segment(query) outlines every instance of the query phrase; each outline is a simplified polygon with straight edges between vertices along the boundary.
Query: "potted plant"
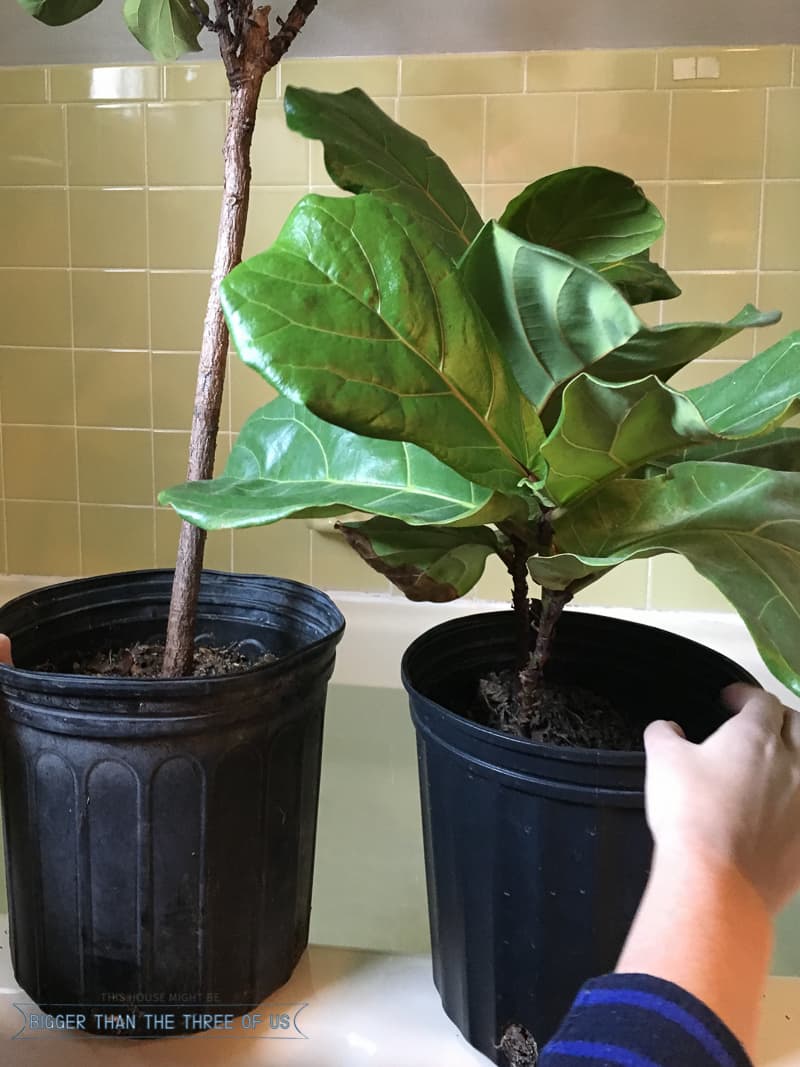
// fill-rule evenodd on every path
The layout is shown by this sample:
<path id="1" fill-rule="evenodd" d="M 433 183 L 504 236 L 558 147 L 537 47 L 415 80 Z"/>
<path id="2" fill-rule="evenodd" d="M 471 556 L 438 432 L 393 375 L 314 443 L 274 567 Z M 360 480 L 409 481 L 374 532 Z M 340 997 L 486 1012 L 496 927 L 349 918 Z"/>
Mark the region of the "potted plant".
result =
<path id="1" fill-rule="evenodd" d="M 241 1014 L 285 982 L 307 943 L 325 695 L 344 619 L 327 596 L 299 582 L 201 571 L 204 533 L 184 525 L 175 571 L 114 574 L 53 586 L 19 598 L 0 609 L 0 629 L 12 636 L 15 665 L 0 668 L 3 808 L 14 972 L 22 988 L 47 1011 L 62 1003 L 85 1007 L 86 1030 L 108 1011 L 137 1022 L 137 1012 L 173 1011 L 174 1030 L 203 1028 L 175 1008 Z M 232 94 L 224 148 L 224 186 L 216 255 L 204 329 L 187 477 L 211 476 L 228 342 L 218 282 L 241 259 L 250 184 L 250 148 L 262 78 L 281 59 L 317 3 L 298 0 L 271 36 L 268 8 L 243 0 L 216 0 L 213 19 L 204 0 L 126 0 L 124 16 L 133 34 L 160 62 L 197 49 L 202 26 L 217 35 Z M 20 0 L 23 6 L 48 26 L 69 23 L 96 7 L 101 0 Z"/>
<path id="2" fill-rule="evenodd" d="M 328 173 L 350 198 L 306 197 L 293 209 L 273 247 L 236 268 L 222 284 L 222 299 L 239 355 L 282 394 L 247 420 L 221 478 L 176 487 L 161 494 L 183 517 L 208 529 L 253 525 L 293 516 L 365 512 L 375 517 L 338 524 L 357 553 L 414 600 L 451 601 L 472 589 L 490 555 L 498 554 L 511 574 L 513 611 L 451 621 L 420 637 L 402 663 L 418 737 L 434 970 L 445 1008 L 473 1044 L 494 1059 L 526 1029 L 539 1044 L 547 1039 L 582 979 L 612 966 L 646 878 L 651 845 L 643 813 L 642 726 L 657 716 L 678 718 L 691 738 L 704 737 L 720 720 L 719 692 L 727 682 L 746 677 L 736 665 L 707 649 L 661 631 L 607 618 L 561 612 L 576 592 L 627 560 L 678 551 L 721 589 L 739 611 L 776 676 L 800 693 L 800 430 L 779 425 L 799 408 L 800 335 L 793 334 L 713 383 L 681 393 L 666 383 L 681 367 L 746 327 L 778 321 L 748 305 L 727 323 L 698 322 L 649 327 L 633 307 L 679 293 L 648 251 L 664 229 L 661 215 L 630 178 L 596 167 L 575 168 L 537 180 L 510 203 L 498 222 L 483 223 L 464 189 L 428 145 L 393 122 L 358 89 L 336 95 L 289 88 L 284 99 L 289 127 L 323 142 Z M 529 578 L 541 586 L 540 601 L 530 601 Z"/>

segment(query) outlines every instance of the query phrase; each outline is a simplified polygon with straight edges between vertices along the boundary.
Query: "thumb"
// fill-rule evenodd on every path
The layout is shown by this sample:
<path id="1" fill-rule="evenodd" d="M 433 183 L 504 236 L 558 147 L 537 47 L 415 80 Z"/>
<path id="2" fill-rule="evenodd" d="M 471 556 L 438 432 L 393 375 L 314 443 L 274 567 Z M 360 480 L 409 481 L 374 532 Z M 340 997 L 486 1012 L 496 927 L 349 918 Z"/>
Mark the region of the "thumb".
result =
<path id="1" fill-rule="evenodd" d="M 11 652 L 11 642 L 9 637 L 4 634 L 0 634 L 0 664 L 3 664 L 13 666 L 13 662 Z"/>
<path id="2" fill-rule="evenodd" d="M 648 725 L 643 735 L 646 753 L 656 748 L 672 744 L 676 742 L 685 740 L 685 734 L 681 726 L 674 721 L 656 720 Z"/>

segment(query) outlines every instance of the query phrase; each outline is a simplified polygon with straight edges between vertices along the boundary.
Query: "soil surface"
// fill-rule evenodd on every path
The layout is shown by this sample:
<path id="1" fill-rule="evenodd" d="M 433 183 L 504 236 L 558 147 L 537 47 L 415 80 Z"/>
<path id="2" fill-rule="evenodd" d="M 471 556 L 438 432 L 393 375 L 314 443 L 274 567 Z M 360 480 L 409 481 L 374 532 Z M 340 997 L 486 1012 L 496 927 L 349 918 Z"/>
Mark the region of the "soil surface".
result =
<path id="1" fill-rule="evenodd" d="M 498 1049 L 503 1052 L 510 1067 L 536 1067 L 539 1056 L 537 1044 L 532 1035 L 523 1027 L 517 1024 L 512 1024 L 505 1030 Z"/>
<path id="2" fill-rule="evenodd" d="M 508 670 L 490 675 L 480 681 L 475 718 L 483 719 L 491 727 L 534 741 L 563 746 L 631 751 L 641 751 L 643 747 L 642 728 L 628 721 L 606 698 L 581 687 L 544 681 L 532 697 L 530 718 L 524 714 L 514 694 L 515 671 Z"/>
<path id="3" fill-rule="evenodd" d="M 100 651 L 75 660 L 69 665 L 57 666 L 50 662 L 40 665 L 34 669 L 41 671 L 119 677 L 157 678 L 161 676 L 165 645 L 136 643 L 124 648 Z M 214 647 L 197 646 L 194 653 L 194 668 L 191 677 L 215 677 L 239 672 L 274 661 L 277 657 L 270 652 L 252 660 L 234 645 Z"/>

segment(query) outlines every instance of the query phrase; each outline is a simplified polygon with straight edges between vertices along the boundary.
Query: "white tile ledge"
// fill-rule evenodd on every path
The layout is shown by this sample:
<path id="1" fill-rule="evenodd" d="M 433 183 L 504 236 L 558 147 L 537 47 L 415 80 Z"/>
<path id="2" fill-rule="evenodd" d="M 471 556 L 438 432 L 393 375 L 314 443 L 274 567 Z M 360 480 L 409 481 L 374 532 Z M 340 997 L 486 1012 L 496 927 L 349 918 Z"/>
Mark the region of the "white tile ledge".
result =
<path id="1" fill-rule="evenodd" d="M 470 1048 L 444 1013 L 432 982 L 430 959 L 425 956 L 406 956 L 318 946 L 309 947 L 289 983 L 259 1006 L 262 1018 L 288 1010 L 304 1035 L 287 1040 L 243 1036 L 240 1020 L 232 1020 L 233 1031 L 161 1040 L 126 1040 L 82 1035 L 74 1032 L 15 1038 L 33 1008 L 12 977 L 6 915 L 0 917 L 0 1062 L 29 1067 L 146 1067 L 218 1067 L 235 1062 L 238 1067 L 442 1067 L 480 1067 L 489 1061 Z M 800 1067 L 800 979 L 770 978 L 763 1006 L 761 1033 L 756 1058 L 757 1067 Z"/>
<path id="2" fill-rule="evenodd" d="M 331 591 L 331 595 L 345 615 L 347 628 L 338 652 L 333 683 L 381 688 L 400 688 L 400 661 L 404 650 L 417 636 L 438 623 L 464 615 L 508 609 L 508 603 L 465 599 L 447 604 L 412 603 L 399 596 Z M 800 698 L 778 683 L 763 663 L 742 621 L 733 613 L 722 613 L 581 607 L 570 610 L 593 612 L 651 625 L 679 634 L 718 650 L 742 665 L 770 691 L 776 693 L 788 705 L 800 710 Z M 37 588 L 67 579 L 21 575 L 0 575 L 0 603 Z"/>

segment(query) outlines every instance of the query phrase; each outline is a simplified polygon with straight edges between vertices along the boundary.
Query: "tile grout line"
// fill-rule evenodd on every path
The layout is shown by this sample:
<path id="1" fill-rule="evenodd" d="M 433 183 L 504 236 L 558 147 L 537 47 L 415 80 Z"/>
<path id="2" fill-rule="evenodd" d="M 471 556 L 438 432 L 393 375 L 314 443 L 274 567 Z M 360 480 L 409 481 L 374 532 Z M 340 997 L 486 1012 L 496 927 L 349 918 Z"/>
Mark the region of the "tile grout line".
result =
<path id="1" fill-rule="evenodd" d="M 486 189 L 487 154 L 488 134 L 488 96 L 484 95 L 481 112 L 481 177 L 480 212 L 482 219 L 485 219 Z"/>
<path id="2" fill-rule="evenodd" d="M 764 237 L 764 225 L 767 177 L 767 150 L 768 146 L 770 99 L 772 90 L 768 87 L 765 92 L 764 115 L 764 127 L 762 141 L 762 160 L 756 252 L 756 282 L 755 297 L 756 307 L 760 306 L 761 297 L 762 257 Z M 753 332 L 751 356 L 755 354 L 757 345 L 756 336 L 756 331 Z"/>
<path id="3" fill-rule="evenodd" d="M 146 306 L 148 349 L 148 381 L 150 408 L 150 459 L 152 486 L 152 498 L 151 565 L 155 567 L 157 560 L 157 496 L 155 454 L 154 382 L 153 367 L 153 345 L 151 291 L 152 266 L 151 261 L 150 202 L 150 185 L 148 135 L 149 126 L 148 115 L 148 104 L 143 104 L 144 131 L 143 146 L 145 209 L 145 257 L 147 278 L 146 295 Z M 166 100 L 166 66 L 162 64 L 160 80 L 162 101 Z"/>
<path id="4" fill-rule="evenodd" d="M 579 139 L 580 117 L 580 102 L 578 92 L 573 92 L 574 110 L 572 146 L 571 165 L 574 168 L 577 164 Z"/>
<path id="5" fill-rule="evenodd" d="M 664 268 L 668 270 L 669 209 L 670 205 L 670 177 L 672 166 L 672 143 L 674 90 L 668 90 L 667 142 L 666 147 L 666 169 L 667 177 L 664 184 L 664 229 L 662 243 L 662 253 Z M 659 311 L 659 324 L 664 324 L 664 301 L 661 301 Z M 648 567 L 648 584 L 649 582 L 650 567 Z M 658 67 L 656 62 L 656 79 Z"/>
<path id="6" fill-rule="evenodd" d="M 77 369 L 75 335 L 75 314 L 73 274 L 72 225 L 71 213 L 69 137 L 68 108 L 66 104 L 59 104 L 62 111 L 65 159 L 65 185 L 67 242 L 68 260 L 67 273 L 70 316 L 70 343 L 72 374 L 72 391 L 74 450 L 78 547 L 78 574 L 84 577 L 83 540 L 78 432 L 77 391 Z"/>

